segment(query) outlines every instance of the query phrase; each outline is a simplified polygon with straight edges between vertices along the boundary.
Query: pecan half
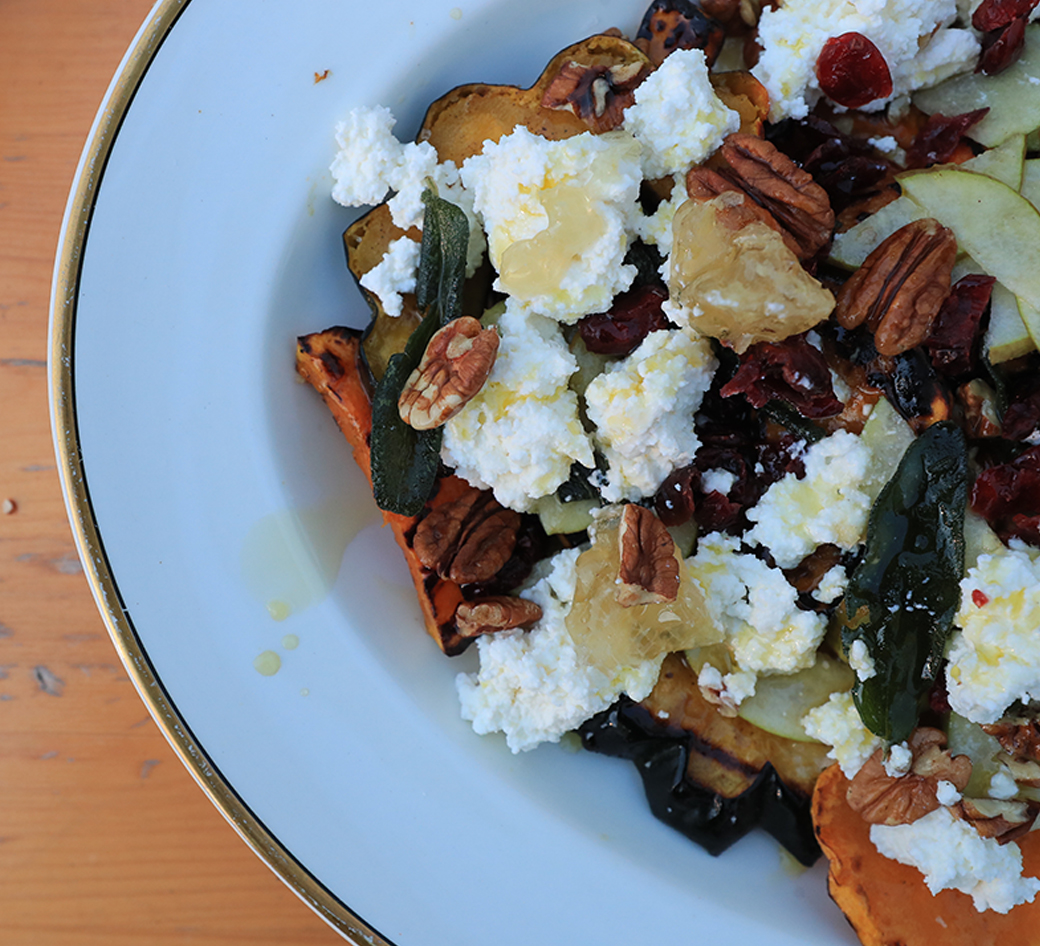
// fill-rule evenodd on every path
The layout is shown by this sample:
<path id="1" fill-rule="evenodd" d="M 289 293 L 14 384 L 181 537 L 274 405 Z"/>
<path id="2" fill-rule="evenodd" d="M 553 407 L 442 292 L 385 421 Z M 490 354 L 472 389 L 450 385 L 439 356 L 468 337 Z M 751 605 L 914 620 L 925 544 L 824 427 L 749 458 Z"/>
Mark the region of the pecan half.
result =
<path id="1" fill-rule="evenodd" d="M 603 133 L 619 127 L 624 119 L 624 111 L 634 103 L 636 88 L 650 72 L 650 66 L 644 62 L 623 63 L 611 66 L 582 64 L 571 60 L 563 66 L 547 87 L 541 103 L 543 107 L 570 110 L 595 133 Z"/>
<path id="2" fill-rule="evenodd" d="M 847 794 L 847 801 L 868 823 L 892 825 L 911 823 L 938 808 L 937 787 L 939 781 L 949 781 L 960 793 L 965 788 L 971 775 L 972 766 L 967 756 L 952 757 L 945 749 L 946 735 L 938 729 L 920 726 L 907 742 L 913 759 L 908 773 L 898 777 L 889 775 L 883 764 L 883 751 L 879 749 L 864 765 L 851 782 Z"/>
<path id="3" fill-rule="evenodd" d="M 673 602 L 677 599 L 679 583 L 678 563 L 675 554 L 674 542 L 666 527 L 649 508 L 633 504 L 628 504 L 623 507 L 618 536 L 620 561 L 616 599 L 622 607 Z"/>
<path id="4" fill-rule="evenodd" d="M 479 321 L 471 317 L 462 317 L 454 320 L 436 332 L 430 340 L 419 365 L 405 384 L 398 402 L 399 413 L 403 421 L 418 430 L 433 429 L 443 424 L 462 409 L 482 388 L 494 364 L 500 338 L 494 328 L 483 329 Z"/>
<path id="5" fill-rule="evenodd" d="M 774 219 L 788 246 L 802 260 L 812 257 L 828 243 L 834 230 L 835 216 L 826 191 L 813 181 L 812 177 L 770 142 L 752 135 L 736 133 L 727 138 L 713 159 L 714 177 L 704 174 L 705 168 L 693 168 L 687 176 L 687 192 L 693 198 L 710 191 L 712 196 L 718 193 L 719 179 L 727 185 L 727 189 L 741 191 Z"/>
<path id="6" fill-rule="evenodd" d="M 1024 802 L 977 798 L 964 798 L 959 805 L 964 818 L 969 821 L 982 837 L 995 839 L 1001 844 L 1005 844 L 1022 836 L 1030 831 L 1038 813 L 1038 809 Z"/>
<path id="7" fill-rule="evenodd" d="M 463 584 L 489 580 L 503 567 L 513 554 L 521 521 L 519 513 L 501 506 L 488 491 L 473 489 L 456 500 L 437 507 L 418 523 L 412 541 L 413 550 L 422 565 L 444 578 Z"/>
<path id="8" fill-rule="evenodd" d="M 542 608 L 534 602 L 522 598 L 509 596 L 494 596 L 471 601 L 464 601 L 459 604 L 455 616 L 458 633 L 466 639 L 505 630 L 531 625 L 542 617 Z"/>
<path id="9" fill-rule="evenodd" d="M 957 252 L 957 242 L 952 232 L 930 217 L 910 223 L 896 231 L 869 254 L 863 265 L 843 286 L 837 296 L 835 318 L 847 330 L 864 323 L 873 333 L 878 354 L 888 356 L 897 355 L 918 345 L 929 337 L 934 322 L 951 289 L 950 279 Z"/>

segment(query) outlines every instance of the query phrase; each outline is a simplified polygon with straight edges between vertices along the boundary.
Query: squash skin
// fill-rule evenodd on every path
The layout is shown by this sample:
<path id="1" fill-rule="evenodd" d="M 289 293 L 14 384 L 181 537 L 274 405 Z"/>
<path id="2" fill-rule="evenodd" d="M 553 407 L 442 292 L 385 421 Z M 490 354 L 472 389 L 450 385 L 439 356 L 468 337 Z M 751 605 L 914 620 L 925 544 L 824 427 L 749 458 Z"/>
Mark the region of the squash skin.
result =
<path id="1" fill-rule="evenodd" d="M 460 166 L 465 159 L 480 152 L 488 139 L 495 142 L 519 126 L 550 140 L 560 140 L 589 131 L 588 125 L 569 110 L 553 109 L 541 105 L 546 90 L 564 65 L 572 61 L 591 66 L 610 66 L 634 63 L 651 66 L 649 58 L 633 44 L 617 35 L 597 34 L 564 49 L 552 58 L 534 84 L 526 89 L 508 85 L 470 84 L 459 86 L 437 100 L 428 109 L 417 140 L 433 145 L 441 161 L 451 160 Z"/>
<path id="2" fill-rule="evenodd" d="M 336 326 L 325 331 L 300 337 L 297 342 L 296 366 L 299 374 L 319 392 L 353 450 L 355 460 L 371 485 L 370 438 L 372 423 L 370 392 L 366 383 L 367 372 L 361 362 L 361 332 Z M 454 614 L 464 595 L 458 583 L 441 578 L 420 563 L 412 547 L 411 541 L 420 516 L 410 517 L 383 511 L 384 524 L 390 526 L 407 562 L 416 590 L 427 631 L 445 654 L 452 656 L 462 652 L 471 641 L 458 634 Z M 433 495 L 428 502 L 425 512 L 456 499 L 471 487 L 453 474 L 439 478 Z"/>
<path id="3" fill-rule="evenodd" d="M 970 896 L 949 889 L 932 896 L 918 870 L 881 856 L 869 839 L 869 825 L 845 801 L 849 782 L 836 764 L 827 769 L 818 779 L 813 799 L 813 819 L 819 844 L 830 863 L 828 881 L 830 893 L 865 946 L 1036 946 L 1040 941 L 1040 896 L 1031 903 L 1019 905 L 1006 914 L 976 912 Z M 1019 839 L 1025 875 L 1040 875 L 1040 836 L 1035 831 Z"/>
<path id="4" fill-rule="evenodd" d="M 585 748 L 635 762 L 652 811 L 660 819 L 717 856 L 757 826 L 775 837 L 799 862 L 810 866 L 820 855 L 810 816 L 811 795 L 817 775 L 826 765 L 827 746 L 775 737 L 740 718 L 725 718 L 701 696 L 696 675 L 682 657 L 674 653 L 666 658 L 655 690 L 639 705 L 625 699 L 579 727 Z"/>

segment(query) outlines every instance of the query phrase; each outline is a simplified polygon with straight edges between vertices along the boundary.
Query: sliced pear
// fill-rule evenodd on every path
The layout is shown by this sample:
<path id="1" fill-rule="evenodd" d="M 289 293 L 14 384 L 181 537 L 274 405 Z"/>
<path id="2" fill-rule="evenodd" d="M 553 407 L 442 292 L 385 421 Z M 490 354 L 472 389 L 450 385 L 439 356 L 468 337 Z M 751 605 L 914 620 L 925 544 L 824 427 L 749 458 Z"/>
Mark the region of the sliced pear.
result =
<path id="1" fill-rule="evenodd" d="M 990 300 L 990 317 L 984 343 L 990 363 L 996 364 L 1019 357 L 1033 350 L 1035 346 L 1019 312 L 1018 298 L 998 281 L 993 287 Z M 964 255 L 958 259 L 951 276 L 951 282 L 955 283 L 965 276 L 973 274 L 984 274 L 986 270 L 970 256 Z"/>
<path id="2" fill-rule="evenodd" d="M 801 721 L 809 711 L 826 702 L 832 693 L 850 690 L 855 680 L 855 674 L 845 663 L 832 657 L 820 655 L 813 667 L 793 674 L 759 677 L 754 695 L 742 701 L 738 709 L 740 717 L 766 731 L 785 738 L 800 741 L 816 741 L 806 733 Z"/>
<path id="3" fill-rule="evenodd" d="M 993 288 L 990 305 L 990 319 L 984 342 L 990 362 L 997 364 L 1023 356 L 1033 350 L 1036 346 L 1020 311 L 1020 300 L 998 281 Z M 1038 314 L 1033 310 L 1033 316 Z"/>
<path id="4" fill-rule="evenodd" d="M 830 263 L 852 270 L 859 268 L 871 251 L 890 235 L 907 224 L 927 216 L 926 212 L 915 202 L 905 195 L 891 202 L 869 217 L 846 231 L 835 235 L 830 255 Z"/>
<path id="5" fill-rule="evenodd" d="M 1036 207 L 1040 207 L 1040 158 L 1034 158 L 1023 161 L 1023 174 L 1019 192 Z"/>
<path id="6" fill-rule="evenodd" d="M 905 193 L 933 217 L 952 230 L 961 248 L 973 257 L 986 272 L 994 277 L 1031 307 L 1040 309 L 1040 212 L 1015 190 L 991 177 L 953 167 L 944 167 L 902 175 L 899 181 Z"/>
<path id="7" fill-rule="evenodd" d="M 991 148 L 958 166 L 962 169 L 989 175 L 1016 190 L 1020 190 L 1023 178 L 1023 167 L 1025 155 L 1025 136 L 1021 134 L 1012 136 L 995 148 Z"/>
<path id="8" fill-rule="evenodd" d="M 1040 25 L 1027 26 L 1024 50 L 1017 62 L 995 77 L 970 73 L 954 77 L 932 88 L 917 92 L 913 98 L 914 104 L 928 114 L 958 115 L 985 107 L 990 109 L 986 116 L 968 131 L 968 137 L 988 147 L 994 147 L 1014 135 L 1032 133 L 1040 123 Z"/>
<path id="9" fill-rule="evenodd" d="M 969 506 L 965 511 L 964 528 L 965 554 L 965 570 L 975 566 L 980 556 L 984 554 L 999 554 L 1005 550 L 1003 544 L 998 536 L 983 517 L 973 512 Z"/>

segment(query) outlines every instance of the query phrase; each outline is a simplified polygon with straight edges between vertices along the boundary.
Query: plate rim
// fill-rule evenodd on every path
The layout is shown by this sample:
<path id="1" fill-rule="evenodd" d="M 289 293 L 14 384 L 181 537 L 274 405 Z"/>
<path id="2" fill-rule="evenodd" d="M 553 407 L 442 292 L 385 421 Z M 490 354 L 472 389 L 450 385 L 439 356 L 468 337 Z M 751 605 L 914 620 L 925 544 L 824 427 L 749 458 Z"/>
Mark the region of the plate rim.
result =
<path id="1" fill-rule="evenodd" d="M 175 25 L 192 0 L 157 0 L 123 57 L 98 108 L 75 171 L 59 234 L 52 279 L 48 333 L 48 386 L 50 422 L 60 484 L 68 520 L 86 579 L 110 638 L 131 681 L 165 739 L 207 797 L 246 844 L 316 914 L 353 946 L 393 946 L 307 870 L 263 823 L 227 781 L 199 743 L 160 680 L 137 633 L 110 566 L 92 504 L 79 440 L 74 379 L 74 343 L 83 258 L 96 202 L 107 164 L 123 121 L 148 70 Z"/>

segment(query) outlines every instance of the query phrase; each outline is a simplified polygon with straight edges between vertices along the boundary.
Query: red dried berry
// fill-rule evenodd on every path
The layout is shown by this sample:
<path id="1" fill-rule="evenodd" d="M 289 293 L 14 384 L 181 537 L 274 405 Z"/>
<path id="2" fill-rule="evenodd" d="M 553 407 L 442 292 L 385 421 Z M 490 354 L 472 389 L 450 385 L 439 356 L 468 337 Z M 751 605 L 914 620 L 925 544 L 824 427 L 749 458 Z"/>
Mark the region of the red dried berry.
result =
<path id="1" fill-rule="evenodd" d="M 893 86 L 890 69 L 882 53 L 872 41 L 858 32 L 847 32 L 827 41 L 817 61 L 816 72 L 820 87 L 826 96 L 839 105 L 849 108 L 860 108 L 876 100 L 885 98 L 892 94 Z"/>
<path id="2" fill-rule="evenodd" d="M 998 74 L 1013 64 L 1020 56 L 1024 48 L 1027 17 L 1023 16 L 1016 19 L 997 31 L 986 34 L 982 39 L 982 48 L 975 72 L 991 76 Z"/>
<path id="3" fill-rule="evenodd" d="M 948 117 L 938 113 L 933 114 L 916 136 L 913 143 L 906 151 L 906 167 L 911 168 L 921 168 L 949 161 L 960 144 L 963 136 L 989 112 L 989 108 L 985 107 L 970 112 Z"/>
<path id="4" fill-rule="evenodd" d="M 974 589 L 971 596 L 973 602 L 977 608 L 985 607 L 989 602 L 989 597 L 984 592 L 979 589 Z"/>
<path id="5" fill-rule="evenodd" d="M 982 2 L 972 15 L 972 26 L 981 32 L 990 32 L 1006 26 L 1014 20 L 1021 17 L 1027 17 L 1040 0 L 982 0 Z"/>
<path id="6" fill-rule="evenodd" d="M 635 350 L 651 331 L 669 328 L 670 324 L 662 309 L 662 304 L 667 298 L 667 293 L 663 288 L 653 285 L 645 286 L 619 294 L 615 299 L 609 312 L 589 315 L 579 321 L 579 331 L 588 351 L 606 355 L 626 355 Z"/>

